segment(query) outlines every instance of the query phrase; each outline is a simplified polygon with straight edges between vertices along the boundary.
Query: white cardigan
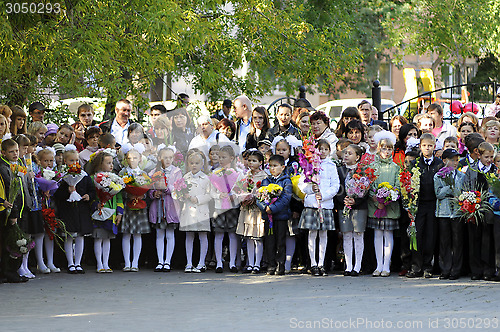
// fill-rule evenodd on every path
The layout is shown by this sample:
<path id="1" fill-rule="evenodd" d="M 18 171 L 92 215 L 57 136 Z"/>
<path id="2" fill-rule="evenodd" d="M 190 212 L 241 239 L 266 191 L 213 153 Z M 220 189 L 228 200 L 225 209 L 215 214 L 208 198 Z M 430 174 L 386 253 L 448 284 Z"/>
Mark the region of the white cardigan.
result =
<path id="1" fill-rule="evenodd" d="M 319 187 L 322 197 L 321 205 L 323 209 L 333 209 L 334 205 L 333 198 L 338 193 L 340 186 L 340 181 L 338 176 L 337 167 L 331 159 L 328 158 L 321 161 L 320 181 Z M 305 195 L 304 202 L 304 206 L 311 208 L 318 208 L 316 199 L 312 187 L 312 182 L 305 183 L 305 176 L 301 174 L 299 182 L 299 187 Z"/>

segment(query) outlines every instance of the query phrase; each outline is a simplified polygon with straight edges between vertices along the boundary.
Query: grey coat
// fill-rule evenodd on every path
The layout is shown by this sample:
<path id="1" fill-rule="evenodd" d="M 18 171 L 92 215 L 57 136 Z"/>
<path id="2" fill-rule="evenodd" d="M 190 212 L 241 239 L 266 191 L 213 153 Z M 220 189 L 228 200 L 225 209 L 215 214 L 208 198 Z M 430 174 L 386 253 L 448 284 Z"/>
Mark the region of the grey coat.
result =
<path id="1" fill-rule="evenodd" d="M 454 185 L 450 186 L 446 184 L 443 178 L 439 177 L 437 173 L 434 176 L 434 188 L 437 199 L 436 209 L 435 216 L 443 218 L 459 218 L 458 210 L 457 206 L 453 203 L 453 199 L 459 196 L 462 190 L 465 176 L 465 174 L 457 170 L 455 173 L 454 182 L 453 180 Z"/>

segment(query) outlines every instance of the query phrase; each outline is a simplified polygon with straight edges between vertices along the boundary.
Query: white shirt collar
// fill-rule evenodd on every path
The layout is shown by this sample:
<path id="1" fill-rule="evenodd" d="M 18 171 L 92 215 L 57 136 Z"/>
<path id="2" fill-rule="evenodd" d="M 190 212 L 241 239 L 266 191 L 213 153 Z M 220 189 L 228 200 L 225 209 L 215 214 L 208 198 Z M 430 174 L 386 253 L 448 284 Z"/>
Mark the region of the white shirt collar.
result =
<path id="1" fill-rule="evenodd" d="M 491 164 L 488 166 L 483 165 L 480 160 L 479 162 L 478 160 L 478 169 L 482 172 L 486 173 L 487 172 L 491 169 Z M 483 169 L 485 166 L 486 168 L 483 171 Z"/>

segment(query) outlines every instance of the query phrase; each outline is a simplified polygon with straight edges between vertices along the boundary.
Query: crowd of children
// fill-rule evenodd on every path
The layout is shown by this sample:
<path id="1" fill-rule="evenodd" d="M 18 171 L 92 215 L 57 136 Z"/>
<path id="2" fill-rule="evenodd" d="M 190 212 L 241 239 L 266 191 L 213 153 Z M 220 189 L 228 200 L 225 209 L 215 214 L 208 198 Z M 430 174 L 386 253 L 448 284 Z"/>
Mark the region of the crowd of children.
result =
<path id="1" fill-rule="evenodd" d="M 394 270 L 409 278 L 438 276 L 442 279 L 455 279 L 470 273 L 471 278 L 500 281 L 500 199 L 490 190 L 489 179 L 497 174 L 500 122 L 490 118 L 479 130 L 478 123 L 461 118 L 455 135 L 437 138 L 434 134 L 435 121 L 430 114 L 422 114 L 415 119 L 415 124 L 402 124 L 398 137 L 376 125 L 365 128 L 357 119 L 347 123 L 345 137 L 340 137 L 335 147 L 322 138 L 315 141 L 318 171 L 312 178 L 306 169 L 303 144 L 295 135 L 285 133 L 256 143 L 258 147 L 242 151 L 232 142 L 218 141 L 203 149 L 193 148 L 181 154 L 175 147 L 162 144 L 156 146 L 140 124 L 134 123 L 128 127 L 128 143 L 118 147 L 112 134 L 101 132 L 99 127 L 87 127 L 80 143 L 74 141 L 75 129 L 67 124 L 46 126 L 40 122 L 32 122 L 25 133 L 3 138 L 1 145 L 0 172 L 0 211 L 2 239 L 1 272 L 8 282 L 22 282 L 35 277 L 35 273 L 48 274 L 62 271 L 54 263 L 55 242 L 59 242 L 66 258 L 65 270 L 72 274 L 83 274 L 82 258 L 87 250 L 85 237 L 93 237 L 96 273 L 111 273 L 110 254 L 115 239 L 121 239 L 122 272 L 139 272 L 144 235 L 153 232 L 157 257 L 155 272 L 170 272 L 173 265 L 183 264 L 185 273 L 202 273 L 211 268 L 217 273 L 223 273 L 226 265 L 230 272 L 275 275 L 291 274 L 297 265 L 314 276 L 327 276 L 333 269 L 332 260 L 341 266 L 344 276 L 358 276 L 364 273 L 388 278 Z M 475 218 L 464 219 L 456 199 L 465 191 L 477 191 L 485 194 L 489 208 Z M 122 189 L 103 199 L 102 191 L 96 190 L 96 178 L 112 173 L 124 181 L 124 189 L 132 181 L 138 183 L 136 191 Z M 17 224 L 34 244 L 30 270 L 30 249 L 19 253 L 8 246 L 8 238 Z M 413 208 L 404 201 L 402 175 L 406 171 L 412 179 L 411 186 L 415 185 Z M 174 256 L 175 247 L 183 247 L 184 256 Z M 395 251 L 402 266 L 394 266 Z M 180 233 L 185 236 L 185 242 L 176 242 Z M 439 171 L 448 169 L 446 178 Z M 0 115 L 0 129 L 5 119 Z"/>

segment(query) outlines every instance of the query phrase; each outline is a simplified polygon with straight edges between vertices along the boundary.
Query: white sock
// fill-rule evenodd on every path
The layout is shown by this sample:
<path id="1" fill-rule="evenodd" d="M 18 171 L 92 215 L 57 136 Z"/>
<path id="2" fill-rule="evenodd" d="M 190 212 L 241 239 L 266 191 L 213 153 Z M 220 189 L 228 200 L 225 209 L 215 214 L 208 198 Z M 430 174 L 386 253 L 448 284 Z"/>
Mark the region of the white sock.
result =
<path id="1" fill-rule="evenodd" d="M 374 232 L 374 244 L 376 256 L 377 266 L 376 270 L 380 272 L 382 272 L 383 266 L 383 235 L 384 231 L 383 230 L 375 229 Z"/>
<path id="2" fill-rule="evenodd" d="M 362 232 L 356 233 L 358 232 L 354 232 L 353 234 L 354 238 L 355 254 L 355 262 L 354 271 L 358 272 L 359 273 L 361 269 L 364 249 L 364 233 Z"/>
<path id="3" fill-rule="evenodd" d="M 353 256 L 352 258 L 353 250 L 353 232 L 344 232 L 342 233 L 343 237 L 343 249 L 345 257 L 346 267 L 346 271 L 352 271 L 352 266 Z"/>
<path id="4" fill-rule="evenodd" d="M 110 247 L 111 242 L 110 239 L 103 239 L 102 251 L 103 267 L 105 269 L 110 269 L 109 265 Z"/>
<path id="5" fill-rule="evenodd" d="M 81 260 L 83 255 L 84 247 L 84 237 L 82 236 L 77 236 L 75 240 L 75 264 L 76 266 L 81 265 Z"/>
<path id="6" fill-rule="evenodd" d="M 326 230 L 323 230 L 319 231 L 319 251 L 318 255 L 319 257 L 318 266 L 324 266 L 324 262 L 326 250 L 327 242 L 327 232 Z"/>
<path id="7" fill-rule="evenodd" d="M 45 233 L 34 234 L 35 246 L 35 253 L 38 267 L 41 271 L 47 268 L 43 260 L 43 253 L 44 245 L 43 247 Z"/>
<path id="8" fill-rule="evenodd" d="M 254 240 L 255 246 L 255 262 L 254 267 L 256 266 L 260 268 L 261 261 L 263 256 L 263 241 L 259 240 Z"/>
<path id="9" fill-rule="evenodd" d="M 198 264 L 198 268 L 200 268 L 205 266 L 205 261 L 208 249 L 208 239 L 207 232 L 198 232 L 198 236 L 200 241 L 200 258 Z"/>
<path id="10" fill-rule="evenodd" d="M 254 246 L 255 240 L 249 239 L 246 240 L 247 250 L 247 266 L 253 267 L 254 266 L 255 256 L 255 244 Z"/>
<path id="11" fill-rule="evenodd" d="M 55 268 L 55 266 L 53 262 L 54 244 L 54 240 L 50 240 L 49 236 L 45 234 L 44 243 L 45 250 L 47 261 L 47 266 L 50 268 Z"/>
<path id="12" fill-rule="evenodd" d="M 23 254 L 22 261 L 22 266 L 23 272 L 24 270 L 26 274 L 31 274 L 31 271 L 30 271 L 28 266 L 29 252 L 25 254 Z"/>
<path id="13" fill-rule="evenodd" d="M 229 266 L 232 267 L 236 266 L 236 259 L 239 246 L 239 238 L 235 233 L 229 232 L 228 234 L 229 238 L 230 258 Z"/>
<path id="14" fill-rule="evenodd" d="M 138 268 L 139 260 L 142 248 L 142 235 L 140 234 L 134 234 L 133 237 L 133 256 L 132 267 Z"/>
<path id="15" fill-rule="evenodd" d="M 194 236 L 194 232 L 186 232 L 186 237 L 185 241 L 186 253 L 187 265 L 188 267 L 192 267 L 192 258 L 193 250 Z"/>
<path id="16" fill-rule="evenodd" d="M 68 267 L 72 265 L 74 265 L 73 246 L 73 239 L 71 236 L 67 236 L 67 237 L 64 244 L 65 255 L 67 259 Z"/>
<path id="17" fill-rule="evenodd" d="M 166 242 L 167 240 L 166 248 L 166 255 L 164 263 L 169 264 L 171 263 L 171 259 L 174 251 L 175 245 L 175 241 L 174 230 L 172 229 L 167 229 L 166 232 Z"/>
<path id="18" fill-rule="evenodd" d="M 102 239 L 96 238 L 94 240 L 94 251 L 97 264 L 97 270 L 99 270 L 103 269 L 102 254 Z"/>
<path id="19" fill-rule="evenodd" d="M 291 270 L 291 265 L 295 250 L 296 241 L 295 237 L 286 236 L 286 255 L 285 268 L 286 272 Z"/>
<path id="20" fill-rule="evenodd" d="M 390 272 L 390 265 L 393 248 L 393 231 L 389 230 L 384 230 L 384 254 L 383 271 Z"/>
<path id="21" fill-rule="evenodd" d="M 311 267 L 317 266 L 316 257 L 316 239 L 318 231 L 314 230 L 309 230 L 308 237 L 308 246 L 311 263 Z"/>
<path id="22" fill-rule="evenodd" d="M 164 258 L 165 238 L 165 230 L 163 229 L 157 229 L 156 232 L 156 246 L 157 252 L 158 264 L 164 264 Z"/>
<path id="23" fill-rule="evenodd" d="M 130 250 L 131 245 L 130 240 L 131 242 L 131 234 L 125 233 L 124 233 L 122 237 L 122 250 L 124 258 L 125 267 L 131 267 L 130 254 Z"/>
<path id="24" fill-rule="evenodd" d="M 224 233 L 220 232 L 216 232 L 218 233 L 215 233 L 214 245 L 214 249 L 217 263 L 217 267 L 223 267 L 222 254 L 222 244 L 224 236 Z"/>

